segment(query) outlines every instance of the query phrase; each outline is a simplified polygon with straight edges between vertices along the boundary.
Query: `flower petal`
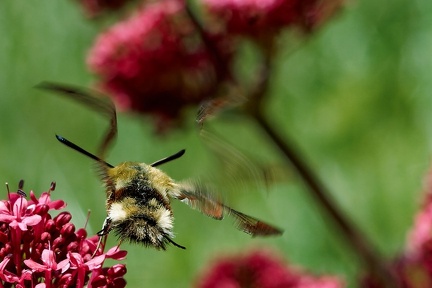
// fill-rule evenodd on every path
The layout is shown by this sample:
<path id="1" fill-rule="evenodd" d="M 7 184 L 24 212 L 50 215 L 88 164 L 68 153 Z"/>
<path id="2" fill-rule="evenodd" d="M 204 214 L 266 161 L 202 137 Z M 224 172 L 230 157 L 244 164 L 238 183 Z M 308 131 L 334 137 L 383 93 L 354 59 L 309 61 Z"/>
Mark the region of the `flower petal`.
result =
<path id="1" fill-rule="evenodd" d="M 38 224 L 42 219 L 43 218 L 39 215 L 34 215 L 30 216 L 26 216 L 26 217 L 22 219 L 22 223 L 26 224 L 28 226 L 33 226 Z"/>
<path id="2" fill-rule="evenodd" d="M 5 202 L 6 201 L 0 201 L 0 214 L 10 214 L 10 211 Z"/>
<path id="3" fill-rule="evenodd" d="M 65 271 L 69 269 L 70 265 L 70 263 L 69 259 L 65 259 L 61 261 L 57 264 L 57 270 L 61 269 L 61 273 L 64 274 Z"/>
<path id="4" fill-rule="evenodd" d="M 34 271 L 41 272 L 46 271 L 48 268 L 46 266 L 36 262 L 35 261 L 31 259 L 26 259 L 28 260 L 24 260 L 24 264 L 28 267 Z"/>
<path id="5" fill-rule="evenodd" d="M 16 200 L 13 206 L 13 214 L 18 217 L 24 216 L 24 212 L 27 208 L 27 201 L 24 197 L 20 197 L 17 201 Z"/>
<path id="6" fill-rule="evenodd" d="M 9 223 L 16 219 L 16 217 L 11 215 L 1 214 L 0 215 L 0 222 L 4 222 Z"/>
<path id="7" fill-rule="evenodd" d="M 127 253 L 127 251 L 123 250 L 119 250 L 119 246 L 115 246 L 108 250 L 105 257 L 117 260 L 122 260 L 126 257 Z"/>
<path id="8" fill-rule="evenodd" d="M 62 200 L 54 200 L 56 201 L 51 201 L 49 204 L 50 209 L 58 210 L 66 207 L 66 203 Z"/>
<path id="9" fill-rule="evenodd" d="M 93 270 L 100 267 L 105 259 L 107 257 L 104 255 L 100 255 L 96 257 L 95 257 L 84 264 L 88 267 L 89 270 Z"/>
<path id="10" fill-rule="evenodd" d="M 78 253 L 73 252 L 69 252 L 67 255 L 68 259 L 69 259 L 71 264 L 75 267 L 79 267 L 83 265 L 84 262 L 81 255 Z"/>
<path id="11" fill-rule="evenodd" d="M 55 256 L 53 251 L 52 250 L 44 249 L 41 256 L 41 259 L 46 266 L 52 269 L 57 270 L 56 268 L 57 264 L 55 260 Z"/>

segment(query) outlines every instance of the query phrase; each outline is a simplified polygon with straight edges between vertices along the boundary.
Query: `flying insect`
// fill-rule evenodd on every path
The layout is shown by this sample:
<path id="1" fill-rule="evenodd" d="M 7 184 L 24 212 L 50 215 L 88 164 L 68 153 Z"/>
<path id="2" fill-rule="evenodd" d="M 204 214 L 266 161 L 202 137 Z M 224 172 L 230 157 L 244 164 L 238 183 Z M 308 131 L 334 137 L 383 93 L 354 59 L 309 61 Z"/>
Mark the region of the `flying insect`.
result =
<path id="1" fill-rule="evenodd" d="M 110 123 L 96 155 L 89 152 L 61 136 L 56 135 L 57 140 L 63 144 L 95 160 L 106 190 L 106 206 L 107 216 L 104 222 L 102 230 L 97 233 L 101 237 L 107 235 L 112 231 L 118 236 L 120 241 L 128 240 L 133 243 L 140 243 L 146 246 L 164 250 L 168 244 L 184 249 L 186 248 L 173 241 L 173 214 L 170 203 L 170 199 L 177 199 L 204 214 L 217 220 L 222 220 L 226 214 L 235 219 L 238 229 L 253 236 L 266 236 L 282 234 L 282 230 L 255 218 L 242 213 L 227 206 L 204 184 L 197 182 L 176 182 L 161 170 L 156 167 L 180 157 L 185 153 L 185 149 L 151 164 L 136 162 L 123 162 L 115 166 L 108 163 L 104 160 L 108 149 L 117 135 L 117 118 L 114 104 L 107 98 L 96 97 L 92 92 L 62 84 L 42 83 L 37 88 L 53 91 L 84 104 L 108 118 Z"/>

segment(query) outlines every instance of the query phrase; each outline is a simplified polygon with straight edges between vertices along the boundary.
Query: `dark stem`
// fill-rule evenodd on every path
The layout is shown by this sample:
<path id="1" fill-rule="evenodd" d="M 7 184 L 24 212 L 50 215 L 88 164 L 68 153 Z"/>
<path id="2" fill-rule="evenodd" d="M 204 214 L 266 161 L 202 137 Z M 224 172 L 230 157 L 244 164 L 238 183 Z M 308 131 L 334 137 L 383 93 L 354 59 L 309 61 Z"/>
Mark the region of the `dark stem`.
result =
<path id="1" fill-rule="evenodd" d="M 285 138 L 283 139 L 263 115 L 262 113 L 253 114 L 253 118 L 272 141 L 279 149 L 296 170 L 308 188 L 308 191 L 315 201 L 341 231 L 346 241 L 356 253 L 359 258 L 363 261 L 365 265 L 376 278 L 387 287 L 399 287 L 394 276 L 388 268 L 386 262 L 370 242 L 366 238 L 364 234 L 360 232 L 359 228 L 348 218 L 336 204 L 324 186 L 308 165 L 303 161 L 298 152 L 294 149 L 292 144 Z"/>
<path id="2" fill-rule="evenodd" d="M 265 57 L 259 80 L 246 108 L 246 113 L 252 117 L 269 138 L 279 149 L 288 161 L 292 165 L 306 185 L 309 188 L 306 190 L 342 233 L 347 243 L 362 261 L 364 265 L 379 283 L 388 288 L 400 287 L 396 278 L 390 270 L 386 262 L 374 246 L 365 236 L 360 230 L 338 206 L 336 202 L 332 199 L 331 195 L 312 169 L 301 156 L 292 143 L 287 138 L 280 135 L 277 130 L 272 127 L 278 127 L 270 123 L 263 112 L 268 88 L 271 65 L 271 54 L 274 52 L 270 50 L 264 50 Z"/>
<path id="3" fill-rule="evenodd" d="M 197 31 L 204 45 L 209 53 L 212 62 L 215 68 L 216 76 L 217 80 L 220 80 L 230 74 L 228 67 L 225 66 L 226 62 L 220 52 L 218 48 L 213 41 L 196 16 L 193 12 L 191 6 L 190 1 L 185 1 L 185 11 L 188 17 Z"/>

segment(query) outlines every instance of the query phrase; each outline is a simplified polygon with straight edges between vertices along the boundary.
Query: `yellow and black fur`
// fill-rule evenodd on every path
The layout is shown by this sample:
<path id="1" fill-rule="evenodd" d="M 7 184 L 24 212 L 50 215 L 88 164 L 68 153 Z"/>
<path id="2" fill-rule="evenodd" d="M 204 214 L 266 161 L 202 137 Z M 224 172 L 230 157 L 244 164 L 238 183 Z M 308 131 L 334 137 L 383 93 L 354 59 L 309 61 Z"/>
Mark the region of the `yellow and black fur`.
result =
<path id="1" fill-rule="evenodd" d="M 107 188 L 107 199 L 106 206 L 110 227 L 118 235 L 121 240 L 127 240 L 162 249 L 165 249 L 167 243 L 171 243 L 183 249 L 183 247 L 175 243 L 170 239 L 173 238 L 173 215 L 168 194 L 175 189 L 175 185 L 172 179 L 158 169 L 144 163 L 130 162 L 124 162 L 113 168 L 108 168 L 105 180 Z"/>

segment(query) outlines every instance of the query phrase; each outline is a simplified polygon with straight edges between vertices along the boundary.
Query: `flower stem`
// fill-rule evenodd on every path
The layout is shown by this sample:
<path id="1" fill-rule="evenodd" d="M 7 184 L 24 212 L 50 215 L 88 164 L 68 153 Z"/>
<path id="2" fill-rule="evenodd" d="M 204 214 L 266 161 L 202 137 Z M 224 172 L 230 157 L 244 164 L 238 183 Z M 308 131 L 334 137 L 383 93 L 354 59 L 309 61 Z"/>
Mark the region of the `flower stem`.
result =
<path id="1" fill-rule="evenodd" d="M 220 80 L 231 73 L 226 65 L 226 61 L 224 61 L 224 57 L 221 56 L 218 49 L 214 44 L 210 38 L 209 35 L 193 11 L 190 1 L 185 1 L 185 11 L 187 16 L 196 30 L 204 45 L 209 53 L 210 58 L 215 68 L 216 76 L 217 80 Z"/>
<path id="2" fill-rule="evenodd" d="M 391 284 L 394 278 L 393 276 L 389 277 L 390 273 L 385 262 L 373 246 L 360 231 L 356 226 L 342 211 L 336 204 L 324 186 L 310 168 L 300 156 L 298 152 L 294 149 L 292 144 L 285 138 L 283 139 L 263 115 L 262 113 L 257 113 L 252 117 L 258 124 L 271 140 L 280 150 L 285 157 L 293 166 L 308 188 L 309 193 L 321 208 L 341 231 L 346 241 L 375 276 L 379 277 L 387 285 L 384 287 L 399 287 Z"/>
<path id="3" fill-rule="evenodd" d="M 272 51 L 267 51 L 258 83 L 250 99 L 246 108 L 246 112 L 260 127 L 266 134 L 271 141 L 276 145 L 304 182 L 308 189 L 306 190 L 315 201 L 327 215 L 343 235 L 347 243 L 362 261 L 364 265 L 383 287 L 400 287 L 396 278 L 390 270 L 386 262 L 374 246 L 365 236 L 350 218 L 339 208 L 336 202 L 332 199 L 331 195 L 312 169 L 301 156 L 294 146 L 286 137 L 282 137 L 266 117 L 263 111 L 268 88 L 271 65 L 271 56 Z"/>

